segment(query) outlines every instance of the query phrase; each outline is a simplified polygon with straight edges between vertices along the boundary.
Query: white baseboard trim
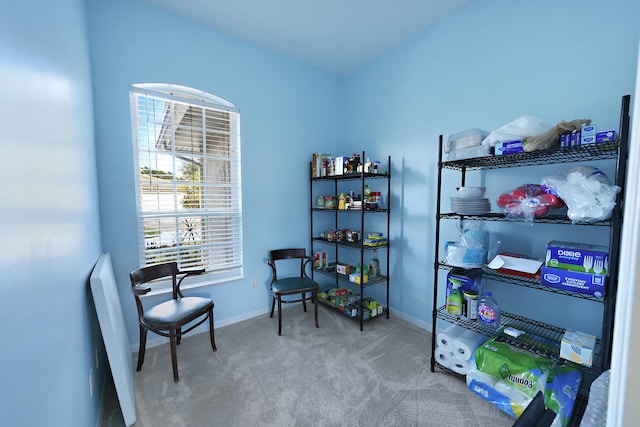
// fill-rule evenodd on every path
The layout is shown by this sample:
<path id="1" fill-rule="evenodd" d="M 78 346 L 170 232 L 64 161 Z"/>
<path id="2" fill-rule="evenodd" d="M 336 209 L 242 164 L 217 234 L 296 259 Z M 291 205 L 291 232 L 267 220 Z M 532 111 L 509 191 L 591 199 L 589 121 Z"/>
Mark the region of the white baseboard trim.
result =
<path id="1" fill-rule="evenodd" d="M 270 312 L 270 308 L 264 308 L 251 312 L 245 313 L 241 315 L 228 318 L 222 321 L 215 321 L 214 329 L 217 329 L 262 315 L 268 314 Z M 146 349 L 151 348 L 168 343 L 169 339 L 150 332 L 147 336 Z M 208 322 L 199 326 L 188 335 L 193 335 L 203 333 L 208 333 Z M 131 345 L 131 350 L 134 354 L 138 352 L 139 346 L 139 341 Z"/>
<path id="2" fill-rule="evenodd" d="M 270 308 L 268 307 L 251 312 L 245 313 L 241 315 L 228 318 L 222 321 L 216 321 L 215 326 L 216 329 L 220 328 L 253 318 L 267 314 L 270 312 Z M 405 314 L 395 310 L 392 307 L 390 316 L 396 316 L 403 320 L 429 332 L 431 332 L 432 328 L 431 324 L 414 317 Z M 168 343 L 168 338 L 160 336 L 156 334 L 150 333 L 147 338 L 147 349 Z M 204 333 L 208 333 L 208 324 L 205 323 L 194 330 L 190 335 Z M 139 342 L 131 345 L 131 350 L 133 354 L 137 353 L 139 345 Z M 283 310 L 292 308 L 291 306 L 283 307 Z"/>

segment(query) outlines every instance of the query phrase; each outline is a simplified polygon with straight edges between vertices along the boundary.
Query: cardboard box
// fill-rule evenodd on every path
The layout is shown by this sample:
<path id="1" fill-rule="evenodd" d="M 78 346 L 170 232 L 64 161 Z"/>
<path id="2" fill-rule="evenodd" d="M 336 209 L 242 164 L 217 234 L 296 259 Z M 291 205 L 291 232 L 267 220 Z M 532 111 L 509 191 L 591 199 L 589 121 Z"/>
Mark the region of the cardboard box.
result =
<path id="1" fill-rule="evenodd" d="M 345 264 L 337 264 L 336 269 L 337 273 L 340 274 L 348 275 L 350 272 L 350 266 Z"/>
<path id="2" fill-rule="evenodd" d="M 356 317 L 358 313 L 358 309 L 356 305 L 349 303 L 345 303 L 347 304 L 344 304 L 342 309 L 343 313 L 349 317 Z"/>
<path id="3" fill-rule="evenodd" d="M 580 134 L 581 136 L 580 141 L 580 145 L 585 145 L 595 143 L 596 127 L 597 126 L 591 125 L 585 125 L 587 126 L 582 126 Z"/>
<path id="4" fill-rule="evenodd" d="M 521 140 L 514 140 L 510 141 L 506 141 L 498 142 L 495 146 L 495 156 L 501 155 L 505 155 L 517 153 L 524 151 L 523 146 Z"/>
<path id="5" fill-rule="evenodd" d="M 363 245 L 368 246 L 383 246 L 387 244 L 387 239 L 385 238 L 378 238 L 374 239 L 366 238 L 367 239 L 363 239 Z"/>
<path id="6" fill-rule="evenodd" d="M 360 273 L 353 273 L 349 275 L 349 280 L 357 284 L 360 284 L 360 282 L 361 277 Z M 363 278 L 363 280 L 365 284 L 368 283 L 368 275 L 364 275 Z"/>
<path id="7" fill-rule="evenodd" d="M 573 362 L 580 364 L 584 366 L 591 367 L 593 362 L 593 355 L 596 342 L 596 337 L 592 335 L 570 329 L 567 329 L 564 334 L 561 342 L 560 357 Z"/>
<path id="8" fill-rule="evenodd" d="M 596 134 L 596 138 L 595 142 L 598 143 L 604 143 L 611 142 L 615 141 L 616 135 L 616 131 L 614 130 L 611 130 L 607 131 L 599 132 Z"/>
<path id="9" fill-rule="evenodd" d="M 343 175 L 344 171 L 344 169 L 345 161 L 349 158 L 345 156 L 336 156 L 334 160 L 334 175 Z"/>
<path id="10" fill-rule="evenodd" d="M 607 275 L 608 263 L 608 248 L 604 246 L 570 242 L 556 241 L 550 241 L 547 246 L 547 254 L 545 266 L 568 270 Z"/>
<path id="11" fill-rule="evenodd" d="M 471 274 L 469 270 L 464 270 L 464 272 L 458 271 L 451 271 L 447 273 L 447 282 L 445 292 L 445 302 L 451 293 L 453 288 L 453 283 L 459 284 L 459 291 L 471 290 L 478 279 L 476 275 Z"/>
<path id="12" fill-rule="evenodd" d="M 589 135 L 587 136 L 582 136 L 580 143 L 580 145 L 584 145 L 595 144 L 596 142 L 596 136 L 594 135 Z"/>
<path id="13" fill-rule="evenodd" d="M 358 302 L 361 298 L 361 295 L 357 293 L 352 293 L 354 294 L 350 294 L 348 301 L 350 303 L 354 304 Z"/>
<path id="14" fill-rule="evenodd" d="M 593 135 L 595 135 L 597 132 L 596 126 L 594 125 L 583 125 L 581 128 L 581 132 L 582 136 Z"/>
<path id="15" fill-rule="evenodd" d="M 585 294 L 592 295 L 599 298 L 603 297 L 605 293 L 606 275 L 599 275 L 588 273 L 559 269 L 551 267 L 543 266 L 541 270 L 541 278 L 540 283 L 541 285 L 563 290 Z"/>
<path id="16" fill-rule="evenodd" d="M 581 139 L 581 133 L 579 132 L 573 132 L 572 134 L 571 132 L 569 139 L 570 139 L 569 144 L 569 146 L 575 146 L 580 145 Z"/>

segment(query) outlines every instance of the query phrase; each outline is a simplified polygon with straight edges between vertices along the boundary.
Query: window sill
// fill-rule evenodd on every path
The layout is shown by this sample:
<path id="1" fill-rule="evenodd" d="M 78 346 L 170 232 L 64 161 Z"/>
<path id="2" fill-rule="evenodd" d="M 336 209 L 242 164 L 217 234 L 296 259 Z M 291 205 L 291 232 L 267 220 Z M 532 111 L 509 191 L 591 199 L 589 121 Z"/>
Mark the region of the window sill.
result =
<path id="1" fill-rule="evenodd" d="M 192 277 L 185 280 L 179 289 L 184 292 L 192 289 L 196 289 L 223 283 L 244 279 L 244 275 L 237 275 L 222 277 L 216 277 L 214 278 L 212 274 L 204 274 L 206 275 Z M 155 283 L 151 291 L 140 297 L 143 299 L 163 295 L 172 295 L 172 287 L 171 280 L 164 280 Z"/>

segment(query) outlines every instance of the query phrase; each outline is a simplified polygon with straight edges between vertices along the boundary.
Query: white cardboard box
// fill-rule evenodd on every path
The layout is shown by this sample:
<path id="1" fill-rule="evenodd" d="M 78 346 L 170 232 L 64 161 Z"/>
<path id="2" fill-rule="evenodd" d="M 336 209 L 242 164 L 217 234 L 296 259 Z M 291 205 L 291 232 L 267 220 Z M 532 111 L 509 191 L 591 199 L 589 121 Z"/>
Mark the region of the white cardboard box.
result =
<path id="1" fill-rule="evenodd" d="M 567 329 L 564 334 L 561 342 L 560 357 L 573 362 L 589 367 L 591 367 L 593 362 L 593 354 L 596 342 L 596 336 L 570 329 Z"/>

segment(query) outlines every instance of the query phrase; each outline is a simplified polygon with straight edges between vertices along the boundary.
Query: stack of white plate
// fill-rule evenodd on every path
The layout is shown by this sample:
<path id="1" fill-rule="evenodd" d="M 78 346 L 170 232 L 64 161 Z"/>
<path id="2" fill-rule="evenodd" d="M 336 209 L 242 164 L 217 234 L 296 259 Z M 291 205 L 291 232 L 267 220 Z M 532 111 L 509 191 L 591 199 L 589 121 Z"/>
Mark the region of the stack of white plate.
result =
<path id="1" fill-rule="evenodd" d="M 466 215 L 479 215 L 484 214 L 490 212 L 491 208 L 490 203 L 488 198 L 471 198 L 451 197 L 451 210 L 459 214 Z"/>

